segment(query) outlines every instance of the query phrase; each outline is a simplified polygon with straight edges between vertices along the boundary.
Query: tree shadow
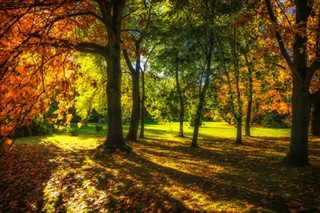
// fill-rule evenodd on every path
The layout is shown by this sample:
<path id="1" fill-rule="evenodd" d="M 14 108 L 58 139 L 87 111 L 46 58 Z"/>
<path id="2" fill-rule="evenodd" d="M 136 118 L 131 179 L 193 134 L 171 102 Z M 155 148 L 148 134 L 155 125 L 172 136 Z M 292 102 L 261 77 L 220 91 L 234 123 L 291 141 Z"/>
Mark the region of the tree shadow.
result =
<path id="1" fill-rule="evenodd" d="M 60 150 L 57 146 L 53 145 L 31 144 L 33 145 L 24 144 L 16 147 L 11 152 L 0 158 L 0 212 L 22 212 L 33 211 L 43 208 L 43 190 L 42 190 L 51 176 L 52 171 L 57 167 L 56 163 L 51 161 L 57 154 L 52 150 Z"/>
<path id="2" fill-rule="evenodd" d="M 70 211 L 81 212 L 199 212 L 219 210 L 213 204 L 229 202 L 234 206 L 240 205 L 242 209 L 250 211 L 264 211 L 287 212 L 294 210 L 316 211 L 319 204 L 319 190 L 320 168 L 316 166 L 311 168 L 288 168 L 276 163 L 278 159 L 273 159 L 275 154 L 271 152 L 279 148 L 271 147 L 266 142 L 262 147 L 258 145 L 257 141 L 249 142 L 244 146 L 232 146 L 233 140 L 219 139 L 206 139 L 202 141 L 203 147 L 198 149 L 189 148 L 189 137 L 183 142 L 169 141 L 153 138 L 149 138 L 134 142 L 128 142 L 134 147 L 134 151 L 129 155 L 119 151 L 109 155 L 93 149 L 89 150 L 65 151 L 52 144 L 25 144 L 15 151 L 6 159 L 0 159 L 1 166 L 0 175 L 0 212 L 65 212 Z M 229 208 L 222 211 L 237 211 L 237 208 Z"/>
<path id="3" fill-rule="evenodd" d="M 141 142 L 139 153 L 143 153 L 148 156 L 152 156 L 157 160 L 163 158 L 172 158 L 172 162 L 179 161 L 189 165 L 189 174 L 197 174 L 191 169 L 196 167 L 198 161 L 198 167 L 204 167 L 204 165 L 215 165 L 224 168 L 229 168 L 228 172 L 221 172 L 212 176 L 210 180 L 217 190 L 217 195 L 226 190 L 230 192 L 225 196 L 231 199 L 241 198 L 254 205 L 277 211 L 289 211 L 300 208 L 309 211 L 315 211 L 319 210 L 319 202 L 315 201 L 315 197 L 320 197 L 318 191 L 320 186 L 318 181 L 320 174 L 319 162 L 311 168 L 288 168 L 278 162 L 285 154 L 286 150 L 283 146 L 283 141 L 274 143 L 272 142 L 265 143 L 263 146 L 255 141 L 248 143 L 244 146 L 223 146 L 227 143 L 232 143 L 232 141 L 223 139 L 219 140 L 215 139 L 207 142 L 205 147 L 198 149 L 190 149 L 188 145 L 179 143 L 165 143 L 160 139 L 149 139 L 151 142 L 147 140 Z M 200 179 L 196 182 L 205 182 L 205 179 Z M 195 180 L 195 177 L 190 177 L 186 179 L 191 179 Z M 194 159 L 190 164 L 188 159 Z M 209 189 L 209 185 L 202 188 Z M 185 178 L 189 175 L 181 175 Z M 217 187 L 216 183 L 220 183 Z"/>

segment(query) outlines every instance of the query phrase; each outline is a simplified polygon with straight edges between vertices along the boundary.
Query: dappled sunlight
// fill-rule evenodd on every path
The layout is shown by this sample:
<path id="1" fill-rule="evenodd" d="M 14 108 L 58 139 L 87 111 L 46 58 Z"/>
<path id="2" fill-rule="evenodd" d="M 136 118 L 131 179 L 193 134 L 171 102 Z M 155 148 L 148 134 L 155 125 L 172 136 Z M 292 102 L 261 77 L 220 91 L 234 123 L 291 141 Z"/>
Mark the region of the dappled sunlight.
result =
<path id="1" fill-rule="evenodd" d="M 87 212 L 89 208 L 93 210 L 95 209 L 100 211 L 98 212 L 110 212 L 104 208 L 105 201 L 109 196 L 102 190 L 97 189 L 98 177 L 94 175 L 91 171 L 91 169 L 99 168 L 97 164 L 93 164 L 93 162 L 86 159 L 82 163 L 75 166 L 76 161 L 74 162 L 71 161 L 67 162 L 64 161 L 59 164 L 60 165 L 55 172 L 53 172 L 51 176 L 44 189 L 44 196 L 43 198 L 44 206 L 42 210 L 49 212 L 63 211 L 70 212 Z M 88 168 L 91 168 L 89 171 Z"/>
<path id="2" fill-rule="evenodd" d="M 102 137 L 93 137 L 86 135 L 74 136 L 54 135 L 47 137 L 32 137 L 28 143 L 24 140 L 19 140 L 14 148 L 10 164 L 4 164 L 14 172 L 18 169 L 29 174 L 21 176 L 14 175 L 17 183 L 27 183 L 25 188 L 11 188 L 28 197 L 24 204 L 15 204 L 21 209 L 46 212 L 185 212 L 213 212 L 217 211 L 228 212 L 285 212 L 302 208 L 308 210 L 318 210 L 320 197 L 318 181 L 320 177 L 319 138 L 312 138 L 310 144 L 310 160 L 312 166 L 304 168 L 285 167 L 279 163 L 286 153 L 288 146 L 288 138 L 268 137 L 258 137 L 244 138 L 244 145 L 236 146 L 232 138 L 227 138 L 203 136 L 199 141 L 200 148 L 190 148 L 191 137 L 180 138 L 173 135 L 169 136 L 162 134 L 150 134 L 148 138 L 140 139 L 136 142 L 129 141 L 126 143 L 134 149 L 130 154 L 117 151 L 113 154 L 101 152 L 95 148 L 103 142 Z M 3 175 L 2 181 L 10 180 L 10 175 Z M 19 208 L 5 203 L 8 209 L 14 209 Z M 23 168 L 29 169 L 19 169 L 20 163 Z M 27 180 L 30 176 L 35 180 Z M 18 196 L 11 192 L 12 196 Z M 35 162 L 34 165 L 28 162 Z"/>
<path id="3" fill-rule="evenodd" d="M 40 143 L 46 144 L 50 143 L 55 145 L 63 150 L 73 151 L 78 150 L 78 151 L 83 150 L 90 149 L 94 149 L 99 145 L 101 144 L 101 140 L 97 139 L 99 138 L 89 137 L 72 136 L 64 135 L 52 135 L 54 136 L 49 136 L 42 139 Z"/>

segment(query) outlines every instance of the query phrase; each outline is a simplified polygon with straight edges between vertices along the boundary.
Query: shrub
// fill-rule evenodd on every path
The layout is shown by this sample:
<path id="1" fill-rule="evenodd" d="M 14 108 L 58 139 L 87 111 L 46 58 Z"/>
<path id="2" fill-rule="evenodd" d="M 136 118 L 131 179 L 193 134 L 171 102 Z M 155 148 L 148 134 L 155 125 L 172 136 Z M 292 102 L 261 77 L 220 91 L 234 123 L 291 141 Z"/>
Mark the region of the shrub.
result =
<path id="1" fill-rule="evenodd" d="M 25 125 L 20 127 L 15 130 L 14 137 L 23 137 L 32 136 L 47 135 L 52 133 L 53 131 L 53 126 L 45 121 L 41 119 L 37 119 L 33 121 L 32 121 L 30 125 Z"/>
<path id="2" fill-rule="evenodd" d="M 282 128 L 287 128 L 288 126 L 287 121 L 288 123 L 288 115 L 284 114 L 279 114 L 278 112 L 274 111 L 270 112 L 265 113 L 262 119 L 262 125 L 269 127 Z"/>

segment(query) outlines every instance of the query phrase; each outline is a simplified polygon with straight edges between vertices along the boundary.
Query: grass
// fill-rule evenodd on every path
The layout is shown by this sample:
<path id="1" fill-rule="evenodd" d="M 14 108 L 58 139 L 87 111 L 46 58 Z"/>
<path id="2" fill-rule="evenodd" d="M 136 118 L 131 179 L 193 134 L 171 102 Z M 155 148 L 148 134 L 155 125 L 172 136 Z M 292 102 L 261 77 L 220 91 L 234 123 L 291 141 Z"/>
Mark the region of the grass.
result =
<path id="1" fill-rule="evenodd" d="M 200 137 L 206 136 L 209 137 L 236 138 L 236 128 L 233 126 L 223 122 L 203 122 L 203 126 L 200 129 Z M 172 122 L 170 123 L 150 124 L 145 127 L 146 131 L 152 136 L 154 134 L 164 134 L 170 137 L 173 135 L 178 135 L 179 128 L 179 124 L 176 122 Z M 255 127 L 251 127 L 251 134 L 254 138 L 256 136 L 273 137 L 290 137 L 290 129 L 279 129 L 275 128 L 257 127 L 253 126 Z M 186 125 L 184 127 L 185 135 L 191 137 L 193 132 L 193 127 Z"/>
<path id="2" fill-rule="evenodd" d="M 17 140 L 13 151 L 0 159 L 0 212 L 168 212 L 315 212 L 320 211 L 320 138 L 310 138 L 310 166 L 302 168 L 287 167 L 279 163 L 286 153 L 289 145 L 289 130 L 256 127 L 251 130 L 254 137 L 244 139 L 245 144 L 241 146 L 234 145 L 235 127 L 221 123 L 208 123 L 200 129 L 199 149 L 190 149 L 192 128 L 185 127 L 186 138 L 175 137 L 178 133 L 178 125 L 174 123 L 146 124 L 146 137 L 136 142 L 126 142 L 134 149 L 130 155 L 120 152 L 112 154 L 103 154 L 95 150 L 105 139 L 105 133 L 96 133 L 94 124 L 80 130 L 78 136 L 70 136 L 59 132 L 49 137 L 30 137 Z"/>

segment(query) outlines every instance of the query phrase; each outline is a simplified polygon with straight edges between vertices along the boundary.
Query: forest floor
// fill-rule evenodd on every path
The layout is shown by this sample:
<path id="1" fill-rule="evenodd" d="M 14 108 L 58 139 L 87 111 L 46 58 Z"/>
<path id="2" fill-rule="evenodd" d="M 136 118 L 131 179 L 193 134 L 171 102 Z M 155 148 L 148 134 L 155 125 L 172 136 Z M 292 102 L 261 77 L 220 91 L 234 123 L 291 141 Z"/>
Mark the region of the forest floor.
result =
<path id="1" fill-rule="evenodd" d="M 0 212 L 222 212 L 320 212 L 320 138 L 310 138 L 310 166 L 299 168 L 289 167 L 279 163 L 286 154 L 290 139 L 286 137 L 258 137 L 244 138 L 244 145 L 235 145 L 233 139 L 203 135 L 199 139 L 200 148 L 194 149 L 190 148 L 191 137 L 181 138 L 170 135 L 159 128 L 158 132 L 146 135 L 147 137 L 136 142 L 126 142 L 134 150 L 129 154 L 118 152 L 111 154 L 103 154 L 95 148 L 104 141 L 103 134 L 91 134 L 75 136 L 59 135 L 54 135 L 46 137 L 30 137 L 17 140 L 12 152 L 6 154 L 0 158 Z"/>

